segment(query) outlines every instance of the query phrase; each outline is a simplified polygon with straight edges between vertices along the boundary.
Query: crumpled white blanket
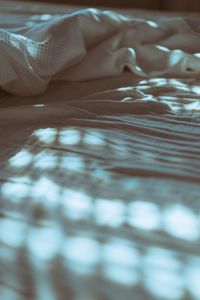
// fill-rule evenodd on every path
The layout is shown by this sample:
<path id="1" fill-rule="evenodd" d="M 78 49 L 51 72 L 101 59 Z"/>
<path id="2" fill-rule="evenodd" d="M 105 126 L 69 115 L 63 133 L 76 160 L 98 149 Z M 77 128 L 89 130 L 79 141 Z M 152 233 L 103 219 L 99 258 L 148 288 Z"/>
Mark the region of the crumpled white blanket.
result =
<path id="1" fill-rule="evenodd" d="M 117 75 L 128 69 L 135 74 L 141 76 L 158 76 L 162 74 L 174 74 L 188 77 L 200 74 L 200 20 L 194 19 L 186 19 L 179 17 L 164 17 L 158 21 L 146 20 L 125 16 L 109 11 L 103 11 L 95 9 L 85 9 L 74 13 L 66 14 L 61 17 L 56 16 L 50 20 L 39 24 L 31 28 L 27 26 L 13 30 L 0 29 L 0 87 L 13 94 L 23 96 L 29 96 L 43 93 L 51 80 L 59 80 L 74 81 L 87 80 Z"/>

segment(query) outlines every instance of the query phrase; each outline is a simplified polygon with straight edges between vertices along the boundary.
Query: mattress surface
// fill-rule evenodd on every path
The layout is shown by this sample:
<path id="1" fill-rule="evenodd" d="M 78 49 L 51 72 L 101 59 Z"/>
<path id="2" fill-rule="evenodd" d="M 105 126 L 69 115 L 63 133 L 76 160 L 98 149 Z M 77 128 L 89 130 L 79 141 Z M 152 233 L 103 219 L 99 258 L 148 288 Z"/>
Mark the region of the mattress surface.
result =
<path id="1" fill-rule="evenodd" d="M 200 96 L 199 75 L 178 77 L 166 75 L 142 78 L 125 70 L 121 75 L 78 82 L 59 81 L 50 83 L 45 93 L 37 96 L 27 97 L 14 96 L 3 91 L 0 100 L 1 104 L 0 121 L 1 131 L 0 166 L 0 300 L 20 299 L 106 300 L 173 299 L 200 299 L 199 281 L 200 277 L 200 205 L 199 201 L 200 187 L 200 129 L 199 122 Z M 70 6 L 38 5 L 27 3 L 0 1 L 0 28 L 16 28 L 28 22 L 31 27 L 42 20 L 63 14 L 63 7 L 69 12 L 76 9 Z M 155 21 L 163 16 L 158 12 L 151 16 L 145 11 L 127 10 L 125 14 Z M 197 16 L 187 15 L 194 23 Z"/>

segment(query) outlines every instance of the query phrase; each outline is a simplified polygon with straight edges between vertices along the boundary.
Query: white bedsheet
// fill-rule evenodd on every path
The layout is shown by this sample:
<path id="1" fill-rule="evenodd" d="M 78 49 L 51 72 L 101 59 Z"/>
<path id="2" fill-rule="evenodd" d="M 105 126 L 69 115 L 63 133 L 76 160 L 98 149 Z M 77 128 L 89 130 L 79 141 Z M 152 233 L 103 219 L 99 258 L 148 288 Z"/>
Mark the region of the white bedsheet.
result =
<path id="1" fill-rule="evenodd" d="M 51 80 L 60 80 L 73 81 L 88 80 L 121 74 L 126 68 L 138 76 L 158 76 L 162 74 L 173 74 L 190 77 L 200 73 L 200 42 L 199 33 L 200 23 L 198 19 L 191 20 L 183 17 L 165 18 L 154 21 L 123 15 L 111 11 L 92 9 L 83 9 L 77 12 L 65 13 L 59 16 L 50 16 L 35 25 L 26 22 L 19 27 L 9 28 L 4 27 L 0 32 L 1 69 L 0 76 L 0 86 L 7 91 L 16 95 L 25 96 L 36 95 L 45 91 L 48 84 Z"/>
<path id="2" fill-rule="evenodd" d="M 37 96 L 25 97 L 6 95 L 1 97 L 0 120 L 0 214 L 0 299 L 5 300 L 15 299 L 82 300 L 110 299 L 114 300 L 167 299 L 199 299 L 200 261 L 199 257 L 200 229 L 199 223 L 200 209 L 199 199 L 200 189 L 200 129 L 199 122 L 200 94 L 199 79 L 195 72 L 189 69 L 183 77 L 162 75 L 143 78 L 128 71 L 113 77 L 96 79 L 79 82 L 50 82 L 45 93 Z M 30 27 L 47 19 L 51 21 L 63 13 L 63 6 L 41 5 L 39 10 L 34 4 L 20 3 L 12 7 L 6 1 L 0 1 L 1 27 L 12 32 L 25 23 Z M 185 27 L 178 29 L 184 34 L 189 31 L 198 31 L 198 19 L 188 15 L 178 19 Z M 132 16 L 147 19 L 147 12 L 128 11 Z M 163 23 L 162 15 L 157 12 L 155 17 L 151 16 L 151 21 Z M 12 24 L 8 24 L 8 17 L 12 13 Z M 180 70 L 183 62 L 181 60 L 176 70 Z M 66 5 L 66 12 L 73 9 Z M 144 20 L 145 29 L 152 27 L 147 25 Z M 170 20 L 174 22 L 177 18 L 173 16 Z M 183 55 L 190 58 L 195 56 Z"/>

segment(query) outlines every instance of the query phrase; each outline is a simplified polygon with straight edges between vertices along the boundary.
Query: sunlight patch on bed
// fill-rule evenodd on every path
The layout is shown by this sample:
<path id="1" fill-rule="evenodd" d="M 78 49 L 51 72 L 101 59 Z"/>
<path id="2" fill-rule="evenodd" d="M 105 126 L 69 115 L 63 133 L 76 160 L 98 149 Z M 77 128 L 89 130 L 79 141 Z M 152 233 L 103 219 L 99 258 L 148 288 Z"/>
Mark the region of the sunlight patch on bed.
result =
<path id="1" fill-rule="evenodd" d="M 135 249 L 133 248 L 132 244 L 127 243 L 120 240 L 114 239 L 108 243 L 104 245 L 102 249 L 102 253 L 103 261 L 107 264 L 111 264 L 126 267 L 138 267 L 140 262 L 140 257 L 139 252 Z"/>
<path id="2" fill-rule="evenodd" d="M 177 204 L 176 204 L 165 209 L 163 215 L 163 219 L 165 230 L 172 236 L 190 241 L 195 241 L 199 239 L 199 233 L 198 222 L 197 218 L 193 212 L 187 208 L 181 205 Z"/>
<path id="3" fill-rule="evenodd" d="M 169 82 L 169 84 L 175 87 L 179 87 L 178 88 L 182 87 L 187 89 L 188 90 L 189 90 L 188 83 L 185 83 L 177 79 L 171 78 L 166 81 Z"/>
<path id="4" fill-rule="evenodd" d="M 57 15 L 53 15 L 45 13 L 46 14 L 34 15 L 30 17 L 30 20 L 37 21 L 41 20 L 42 21 L 46 21 L 50 19 L 54 16 L 54 17 Z"/>
<path id="5" fill-rule="evenodd" d="M 180 276 L 181 266 L 177 258 L 172 252 L 162 249 L 156 248 L 152 248 L 154 249 L 149 249 L 144 260 L 144 274 L 145 276 L 144 281 L 144 285 L 147 290 L 154 296 L 165 299 L 179 299 L 183 296 L 184 290 L 183 291 L 184 284 L 184 280 L 182 276 Z"/>
<path id="6" fill-rule="evenodd" d="M 113 240 L 104 245 L 102 249 L 103 269 L 104 274 L 108 279 L 123 285 L 128 286 L 136 285 L 139 281 L 139 276 L 138 269 L 140 265 L 140 256 L 139 252 L 127 243 L 120 240 L 118 241 Z"/>
<path id="7" fill-rule="evenodd" d="M 184 105 L 185 109 L 188 111 L 199 111 L 200 109 L 200 101 L 199 100 L 197 101 L 192 101 L 191 103 Z"/>
<path id="8" fill-rule="evenodd" d="M 53 128 L 48 128 L 44 129 L 39 129 L 35 131 L 34 132 L 32 136 L 37 138 L 40 142 L 44 143 L 49 144 L 53 143 L 56 139 L 57 134 L 57 130 Z"/>
<path id="9" fill-rule="evenodd" d="M 3 184 L 1 188 L 1 191 L 4 198 L 9 200 L 12 202 L 17 204 L 22 202 L 26 197 L 30 196 L 30 186 L 24 183 L 12 183 L 8 182 L 8 183 Z"/>
<path id="10" fill-rule="evenodd" d="M 37 105 L 32 105 L 37 108 L 45 107 L 45 105 L 43 104 L 35 104 Z"/>
<path id="11" fill-rule="evenodd" d="M 25 149 L 23 149 L 19 151 L 15 156 L 10 159 L 8 163 L 9 163 L 9 166 L 17 168 L 24 168 L 28 166 L 32 161 L 33 159 L 33 155 L 30 153 L 31 152 Z"/>
<path id="12" fill-rule="evenodd" d="M 125 205 L 122 201 L 118 200 L 96 199 L 95 204 L 95 209 L 94 213 L 95 217 L 95 221 L 100 225 L 115 227 L 121 226 L 122 224 L 125 220 Z"/>
<path id="13" fill-rule="evenodd" d="M 70 155 L 62 157 L 60 165 L 61 168 L 67 170 L 76 172 L 80 172 L 84 171 L 86 166 L 83 158 L 79 156 L 77 156 Z"/>
<path id="14" fill-rule="evenodd" d="M 40 16 L 40 20 L 45 21 L 49 20 L 50 18 L 51 20 L 52 15 L 48 14 L 43 14 Z"/>
<path id="15" fill-rule="evenodd" d="M 104 140 L 104 135 L 96 131 L 90 130 L 89 132 L 85 133 L 83 139 L 83 143 L 90 145 L 98 146 L 99 145 L 106 145 L 105 141 Z"/>
<path id="16" fill-rule="evenodd" d="M 192 92 L 198 95 L 200 95 L 200 86 L 192 86 L 191 89 Z"/>
<path id="17" fill-rule="evenodd" d="M 42 170 L 51 170 L 57 167 L 57 158 L 54 154 L 49 152 L 48 150 L 45 150 L 40 152 L 34 156 L 34 160 L 33 164 L 34 168 Z"/>
<path id="18" fill-rule="evenodd" d="M 136 201 L 131 203 L 130 202 L 128 209 L 128 223 L 133 226 L 141 229 L 148 230 L 155 230 L 160 228 L 161 222 L 161 215 L 159 210 L 156 204 L 149 202 L 140 201 Z"/>
<path id="19" fill-rule="evenodd" d="M 183 57 L 183 52 L 181 50 L 177 49 L 172 51 L 171 52 L 169 56 L 169 66 L 171 66 L 175 65 L 180 62 L 183 58 L 184 56 Z"/>
<path id="20" fill-rule="evenodd" d="M 91 214 L 93 206 L 92 207 L 92 202 L 91 198 L 87 195 L 85 193 L 69 189 L 67 189 L 62 195 L 62 202 L 63 212 L 66 217 L 73 220 L 88 219 L 90 214 Z"/>
<path id="21" fill-rule="evenodd" d="M 80 135 L 80 131 L 75 129 L 64 129 L 59 132 L 59 141 L 61 144 L 62 145 L 75 145 L 80 143 L 81 136 Z"/>
<path id="22" fill-rule="evenodd" d="M 15 247 L 16 248 L 22 246 L 25 238 L 25 234 L 26 224 L 22 222 L 16 220 L 8 219 L 4 219 L 0 220 L 0 243 L 3 243 L 11 247 Z"/>
<path id="23" fill-rule="evenodd" d="M 180 262 L 175 254 L 171 251 L 166 249 L 155 247 L 150 247 L 147 252 L 145 258 L 145 265 L 147 268 L 150 267 L 154 267 L 160 269 L 166 269 L 170 271 L 177 272 L 180 270 L 181 270 L 181 266 Z"/>
<path id="24" fill-rule="evenodd" d="M 194 56 L 200 58 L 200 53 L 195 53 Z"/>
<path id="25" fill-rule="evenodd" d="M 156 87 L 166 85 L 168 82 L 169 81 L 165 78 L 151 78 L 149 79 L 140 80 L 139 82 L 138 89 L 141 90 L 153 87 Z"/>
<path id="26" fill-rule="evenodd" d="M 60 186 L 58 185 L 50 179 L 48 177 L 42 176 L 37 181 L 33 182 L 33 185 L 31 189 L 31 196 L 32 198 L 44 201 L 48 201 L 49 204 L 51 202 L 52 204 L 57 203 L 60 189 Z"/>
<path id="27" fill-rule="evenodd" d="M 200 298 L 200 277 L 200 258 L 198 257 L 194 257 L 193 259 L 192 257 L 188 263 L 188 266 L 186 270 L 186 287 L 191 295 L 195 299 L 199 300 Z"/>
<path id="28" fill-rule="evenodd" d="M 65 264 L 71 268 L 72 270 L 81 274 L 86 274 L 94 272 L 97 265 L 100 259 L 99 243 L 95 240 L 89 237 L 79 236 L 75 237 L 68 237 L 63 247 L 62 253 L 65 260 Z"/>
<path id="29" fill-rule="evenodd" d="M 59 249 L 59 244 L 61 237 L 60 230 L 55 226 L 53 227 L 36 227 L 31 228 L 28 232 L 27 243 L 27 247 L 29 251 L 30 254 L 35 258 L 41 260 L 49 260 L 53 258 L 57 253 Z"/>
<path id="30" fill-rule="evenodd" d="M 166 52 L 170 52 L 169 48 L 159 45 L 156 45 L 155 47 L 160 50 Z"/>
<path id="31" fill-rule="evenodd" d="M 157 270 L 151 269 L 145 280 L 145 288 L 154 296 L 159 297 L 159 299 L 173 299 L 173 300 L 177 299 L 181 299 L 184 293 L 183 288 L 184 284 L 184 280 L 180 278 L 179 273 L 168 272 L 165 270 Z"/>
<path id="32" fill-rule="evenodd" d="M 146 23 L 151 27 L 155 28 L 159 28 L 159 25 L 155 22 L 151 20 L 147 20 Z"/>

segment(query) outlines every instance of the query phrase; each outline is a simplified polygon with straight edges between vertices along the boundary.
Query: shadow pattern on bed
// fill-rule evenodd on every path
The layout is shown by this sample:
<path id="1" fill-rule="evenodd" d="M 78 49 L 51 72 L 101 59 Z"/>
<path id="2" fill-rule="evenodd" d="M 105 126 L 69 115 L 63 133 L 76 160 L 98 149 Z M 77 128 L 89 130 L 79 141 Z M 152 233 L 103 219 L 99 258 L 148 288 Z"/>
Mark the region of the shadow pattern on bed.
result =
<path id="1" fill-rule="evenodd" d="M 174 113 L 160 114 L 153 113 L 141 115 L 129 111 L 121 114 L 119 104 L 134 101 L 135 90 L 128 88 L 112 91 L 108 95 L 99 94 L 91 97 L 95 100 L 116 94 L 117 108 L 112 115 L 86 110 L 89 99 L 73 103 L 66 100 L 66 106 L 59 104 L 61 110 L 71 107 L 74 111 L 73 117 L 63 113 L 63 118 L 53 119 L 54 126 L 50 127 L 52 120 L 51 110 L 47 110 L 51 117 L 43 119 L 43 124 L 32 121 L 24 132 L 24 121 L 18 124 L 10 141 L 10 148 L 16 150 L 8 155 L 3 167 L 0 195 L 1 203 L 0 235 L 1 239 L 1 287 L 0 291 L 2 299 L 65 299 L 134 299 L 154 299 L 199 299 L 200 294 L 198 282 L 200 274 L 199 245 L 200 234 L 199 219 L 200 209 L 199 200 L 199 135 L 197 85 L 172 79 L 149 80 L 138 83 L 138 91 L 147 93 L 161 102 L 170 99 Z M 182 90 L 182 101 L 176 102 L 173 93 Z M 193 89 L 193 98 L 186 99 L 186 85 L 190 93 Z M 111 102 L 105 99 L 104 109 L 107 113 Z M 31 109 L 43 109 L 45 105 L 34 104 Z"/>

